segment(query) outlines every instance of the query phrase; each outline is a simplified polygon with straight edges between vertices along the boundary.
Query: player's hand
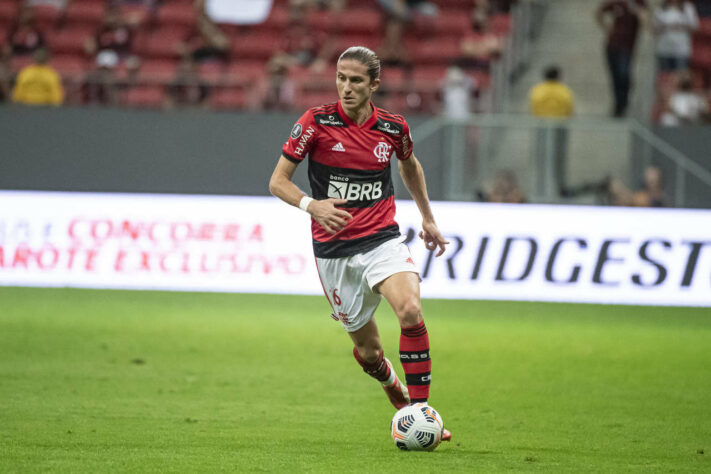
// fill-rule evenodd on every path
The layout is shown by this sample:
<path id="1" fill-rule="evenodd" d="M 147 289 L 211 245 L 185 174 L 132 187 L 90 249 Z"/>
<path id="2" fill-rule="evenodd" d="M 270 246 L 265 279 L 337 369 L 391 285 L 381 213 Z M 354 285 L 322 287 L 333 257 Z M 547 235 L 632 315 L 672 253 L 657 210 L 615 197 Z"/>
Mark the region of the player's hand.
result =
<path id="1" fill-rule="evenodd" d="M 343 229 L 352 218 L 352 215 L 341 209 L 336 208 L 335 206 L 347 204 L 347 199 L 336 199 L 330 198 L 323 200 L 315 200 L 310 202 L 307 210 L 312 216 L 325 230 L 331 234 L 335 234 Z"/>
<path id="2" fill-rule="evenodd" d="M 439 247 L 439 252 L 434 256 L 439 257 L 446 251 L 446 246 L 450 242 L 445 240 L 443 236 L 434 222 L 423 222 L 423 230 L 419 232 L 419 237 L 424 240 L 425 246 L 428 250 L 433 251 Z"/>

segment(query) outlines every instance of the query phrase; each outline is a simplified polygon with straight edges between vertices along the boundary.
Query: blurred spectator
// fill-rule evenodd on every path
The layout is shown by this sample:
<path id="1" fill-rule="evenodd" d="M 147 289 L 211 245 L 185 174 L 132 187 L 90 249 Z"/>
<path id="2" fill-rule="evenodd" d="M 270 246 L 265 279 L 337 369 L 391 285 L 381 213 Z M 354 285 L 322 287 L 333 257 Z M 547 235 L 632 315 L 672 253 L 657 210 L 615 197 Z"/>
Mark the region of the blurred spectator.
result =
<path id="1" fill-rule="evenodd" d="M 546 118 L 568 118 L 573 115 L 574 107 L 574 94 L 562 81 L 562 72 L 558 66 L 552 65 L 545 69 L 543 75 L 543 81 L 532 88 L 529 94 L 530 109 L 533 116 Z"/>
<path id="2" fill-rule="evenodd" d="M 605 32 L 607 38 L 606 45 L 606 57 L 611 79 L 614 98 L 613 117 L 621 117 L 625 115 L 628 105 L 632 79 L 632 60 L 640 24 L 648 21 L 647 0 L 605 0 L 599 6 L 596 12 L 596 19 L 599 25 Z"/>
<path id="3" fill-rule="evenodd" d="M 303 0 L 291 0 L 289 8 L 289 23 L 286 29 L 280 36 L 280 40 L 275 53 L 270 60 L 268 68 L 274 71 L 279 71 L 285 68 L 299 67 L 308 68 L 317 73 L 322 72 L 335 51 L 333 42 L 329 40 L 328 32 L 307 24 L 306 17 L 309 7 L 309 3 Z"/>
<path id="4" fill-rule="evenodd" d="M 162 0 L 107 0 L 107 8 L 119 11 L 126 22 L 134 27 L 141 25 L 152 19 L 156 12 Z"/>
<path id="5" fill-rule="evenodd" d="M 420 29 L 427 30 L 429 24 L 438 14 L 437 6 L 433 3 L 425 0 L 378 0 L 385 17 L 385 30 L 382 45 L 378 48 L 377 53 L 383 65 L 410 68 L 412 60 L 410 54 L 403 41 L 403 33 L 406 26 L 416 26 Z"/>
<path id="6" fill-rule="evenodd" d="M 87 74 L 85 81 L 84 94 L 85 103 L 90 104 L 113 105 L 118 105 L 119 101 L 119 85 L 115 73 L 115 69 L 118 63 L 117 55 L 110 51 L 101 51 L 96 58 L 95 68 Z"/>
<path id="7" fill-rule="evenodd" d="M 98 55 L 103 53 L 105 58 L 112 54 L 117 65 L 122 62 L 131 75 L 138 70 L 140 64 L 139 58 L 133 52 L 132 46 L 134 34 L 134 29 L 137 25 L 135 18 L 130 22 L 124 19 L 117 8 L 107 8 L 103 23 L 99 28 L 95 36 L 87 39 L 85 43 L 85 52 L 96 59 Z"/>
<path id="8" fill-rule="evenodd" d="M 693 90 L 693 83 L 692 78 L 689 72 L 685 71 L 680 74 L 678 81 L 678 87 L 671 95 L 669 99 L 664 112 L 661 117 L 661 124 L 667 126 L 675 126 L 704 123 L 709 117 L 709 105 L 708 100 L 704 95 Z"/>
<path id="9" fill-rule="evenodd" d="M 208 84 L 199 77 L 197 66 L 190 56 L 187 56 L 182 59 L 177 71 L 174 79 L 166 88 L 166 98 L 164 106 L 169 109 L 177 107 L 206 107 L 208 104 L 207 100 L 210 94 L 210 88 Z"/>
<path id="10" fill-rule="evenodd" d="M 469 76 L 458 66 L 452 66 L 447 69 L 446 76 L 443 82 L 442 89 L 443 115 L 448 118 L 465 119 L 469 117 L 472 109 L 472 100 L 476 91 L 476 85 L 474 80 Z"/>
<path id="11" fill-rule="evenodd" d="M 695 7 L 690 1 L 680 0 L 665 0 L 660 8 L 655 9 L 654 16 L 653 29 L 656 36 L 656 54 L 659 70 L 665 72 L 687 70 L 692 51 L 691 34 L 699 27 L 699 23 Z"/>
<path id="12" fill-rule="evenodd" d="M 12 85 L 12 71 L 10 61 L 10 56 L 6 55 L 0 55 L 0 102 L 5 102 L 9 100 L 11 96 Z"/>
<path id="13" fill-rule="evenodd" d="M 512 170 L 506 169 L 502 169 L 497 172 L 488 192 L 479 193 L 479 197 L 484 201 L 498 203 L 525 203 L 526 199 L 519 186 L 516 175 Z"/>
<path id="14" fill-rule="evenodd" d="M 267 79 L 260 84 L 263 88 L 260 94 L 262 97 L 262 108 L 269 110 L 288 110 L 294 105 L 296 88 L 294 80 L 289 77 L 289 69 L 287 64 L 278 58 L 273 58 L 267 66 Z"/>
<path id="15" fill-rule="evenodd" d="M 29 7 L 23 7 L 20 11 L 16 21 L 10 28 L 3 49 L 3 55 L 20 56 L 30 56 L 40 49 L 44 48 L 46 43 L 42 33 L 36 24 L 34 10 Z"/>
<path id="16" fill-rule="evenodd" d="M 562 73 L 558 66 L 553 65 L 546 68 L 543 74 L 543 81 L 532 88 L 529 94 L 529 101 L 531 114 L 536 117 L 550 119 L 563 119 L 572 117 L 574 110 L 574 93 L 561 81 Z M 559 194 L 566 195 L 566 189 L 568 134 L 568 129 L 563 126 L 542 126 L 537 129 L 536 150 L 536 158 L 539 162 L 547 156 L 551 156 L 553 161 L 553 178 Z M 548 147 L 552 145 L 552 150 Z"/>
<path id="17" fill-rule="evenodd" d="M 624 206 L 645 207 L 662 207 L 666 206 L 666 201 L 665 194 L 663 190 L 662 176 L 660 168 L 653 166 L 647 166 L 644 171 L 643 183 L 642 188 L 636 191 L 632 191 L 625 186 L 619 179 L 614 179 L 610 182 L 609 191 L 614 205 Z"/>
<path id="18" fill-rule="evenodd" d="M 48 63 L 49 59 L 49 52 L 45 49 L 38 49 L 33 56 L 34 63 L 23 68 L 18 75 L 15 87 L 12 92 L 12 98 L 13 102 L 29 105 L 61 105 L 64 99 L 64 92 L 59 75 Z"/>
<path id="19" fill-rule="evenodd" d="M 190 56 L 193 62 L 200 63 L 214 61 L 227 62 L 229 59 L 229 39 L 210 18 L 205 11 L 205 4 L 204 0 L 196 0 L 195 5 L 197 20 L 195 27 L 190 30 L 185 39 L 178 47 L 181 57 Z"/>
<path id="20" fill-rule="evenodd" d="M 462 58 L 460 62 L 463 67 L 474 69 L 489 70 L 490 63 L 500 57 L 502 53 L 504 45 L 501 38 L 491 31 L 490 26 L 488 8 L 486 2 L 481 7 L 478 1 L 470 16 L 471 26 L 470 32 L 461 40 L 460 47 Z"/>

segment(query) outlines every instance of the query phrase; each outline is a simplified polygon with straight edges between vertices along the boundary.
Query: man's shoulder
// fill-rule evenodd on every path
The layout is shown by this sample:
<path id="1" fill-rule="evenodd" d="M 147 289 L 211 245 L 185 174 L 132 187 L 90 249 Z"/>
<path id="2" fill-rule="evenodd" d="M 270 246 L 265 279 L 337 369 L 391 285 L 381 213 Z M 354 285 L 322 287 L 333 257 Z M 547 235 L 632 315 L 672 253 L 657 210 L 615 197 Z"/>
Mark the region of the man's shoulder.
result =
<path id="1" fill-rule="evenodd" d="M 392 113 L 382 108 L 376 107 L 377 118 L 375 123 L 372 128 L 373 130 L 377 130 L 385 133 L 389 135 L 398 136 L 402 135 L 404 133 L 405 127 L 408 127 L 406 120 L 402 115 Z"/>
<path id="2" fill-rule="evenodd" d="M 337 102 L 330 103 L 325 104 L 309 109 L 315 123 L 320 126 L 325 127 L 347 127 L 346 123 L 338 112 Z"/>

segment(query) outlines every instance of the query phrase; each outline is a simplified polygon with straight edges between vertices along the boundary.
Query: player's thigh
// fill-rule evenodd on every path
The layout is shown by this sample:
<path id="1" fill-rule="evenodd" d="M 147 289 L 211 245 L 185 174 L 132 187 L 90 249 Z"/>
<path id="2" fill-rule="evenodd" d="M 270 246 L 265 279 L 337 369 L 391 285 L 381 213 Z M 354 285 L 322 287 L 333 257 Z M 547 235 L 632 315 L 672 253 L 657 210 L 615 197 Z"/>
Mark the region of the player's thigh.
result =
<path id="1" fill-rule="evenodd" d="M 325 259 L 317 258 L 317 269 L 326 295 L 333 309 L 334 319 L 340 320 L 345 330 L 350 333 L 358 330 L 365 326 L 371 319 L 380 302 L 381 296 L 370 289 L 362 274 L 349 258 L 341 259 Z"/>

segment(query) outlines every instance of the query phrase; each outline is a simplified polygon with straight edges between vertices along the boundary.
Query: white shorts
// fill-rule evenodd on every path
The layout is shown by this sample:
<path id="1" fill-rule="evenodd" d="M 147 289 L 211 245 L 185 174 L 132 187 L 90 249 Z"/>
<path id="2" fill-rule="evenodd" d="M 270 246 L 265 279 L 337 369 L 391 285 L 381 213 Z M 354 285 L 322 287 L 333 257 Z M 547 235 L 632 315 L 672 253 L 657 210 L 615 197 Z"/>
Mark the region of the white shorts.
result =
<path id="1" fill-rule="evenodd" d="M 372 317 L 381 299 L 381 295 L 373 290 L 377 285 L 393 274 L 404 272 L 418 273 L 408 247 L 402 242 L 403 238 L 389 240 L 367 252 L 347 257 L 337 258 L 316 258 L 317 270 L 325 293 L 333 309 L 332 317 L 340 321 L 346 331 L 353 332 L 363 327 Z"/>

